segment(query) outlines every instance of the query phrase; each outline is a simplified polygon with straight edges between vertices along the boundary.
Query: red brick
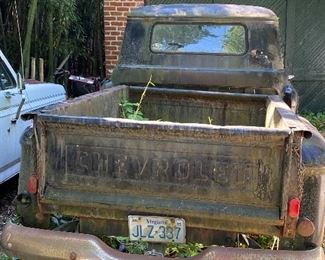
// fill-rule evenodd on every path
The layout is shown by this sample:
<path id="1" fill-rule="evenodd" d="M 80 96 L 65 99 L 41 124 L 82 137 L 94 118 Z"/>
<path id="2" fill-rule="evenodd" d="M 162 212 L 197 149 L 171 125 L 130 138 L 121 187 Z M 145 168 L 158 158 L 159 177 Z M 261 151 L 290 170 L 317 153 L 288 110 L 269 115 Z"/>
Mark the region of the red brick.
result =
<path id="1" fill-rule="evenodd" d="M 116 11 L 116 8 L 118 7 L 114 6 L 105 6 L 104 8 L 104 12 L 115 11 Z"/>
<path id="2" fill-rule="evenodd" d="M 123 0 L 119 1 L 113 1 L 109 2 L 109 5 L 112 6 L 121 6 L 122 3 L 121 3 Z"/>
<path id="3" fill-rule="evenodd" d="M 126 23 L 126 18 L 128 14 L 131 9 L 138 6 L 143 5 L 144 0 L 104 0 L 104 22 L 105 38 L 104 42 L 105 46 L 105 59 L 106 71 L 107 75 L 111 75 L 111 69 L 113 69 L 118 59 L 119 51 L 123 37 L 125 27 Z"/>
<path id="4" fill-rule="evenodd" d="M 117 17 L 115 16 L 108 15 L 110 16 L 105 16 L 104 21 L 105 19 L 105 23 L 108 21 L 116 21 L 117 19 Z"/>
<path id="5" fill-rule="evenodd" d="M 105 22 L 104 27 L 104 29 L 107 35 L 108 31 L 109 32 L 117 31 L 119 29 L 115 26 L 111 26 L 110 24 L 106 24 Z"/>
<path id="6" fill-rule="evenodd" d="M 129 12 L 130 10 L 130 8 L 128 7 L 124 7 L 118 6 L 117 9 L 117 11 L 125 12 Z"/>
<path id="7" fill-rule="evenodd" d="M 113 60 L 117 58 L 117 56 L 115 55 L 109 55 L 105 56 L 110 60 Z"/>
<path id="8" fill-rule="evenodd" d="M 119 53 L 119 51 L 117 50 L 113 51 L 112 52 L 113 55 L 118 55 Z"/>
<path id="9" fill-rule="evenodd" d="M 110 34 L 115 36 L 119 36 L 123 33 L 120 31 L 111 31 Z"/>
<path id="10" fill-rule="evenodd" d="M 110 36 L 106 35 L 105 37 L 105 41 L 113 41 L 120 40 L 120 37 L 114 36 L 108 35 Z"/>
<path id="11" fill-rule="evenodd" d="M 113 26 L 123 26 L 124 29 L 123 22 L 119 21 L 118 21 L 112 21 L 111 24 Z M 118 27 L 118 31 L 120 28 L 121 27 Z"/>
<path id="12" fill-rule="evenodd" d="M 122 12 L 116 11 L 112 11 L 111 10 L 110 15 L 118 18 L 119 17 L 123 15 Z"/>

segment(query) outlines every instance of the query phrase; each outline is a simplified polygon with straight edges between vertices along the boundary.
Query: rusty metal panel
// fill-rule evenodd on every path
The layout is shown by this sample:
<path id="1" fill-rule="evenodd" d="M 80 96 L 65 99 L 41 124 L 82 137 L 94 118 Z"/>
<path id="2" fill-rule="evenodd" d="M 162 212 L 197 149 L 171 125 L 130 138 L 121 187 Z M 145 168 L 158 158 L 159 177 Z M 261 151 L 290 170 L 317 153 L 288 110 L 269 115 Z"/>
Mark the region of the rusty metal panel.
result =
<path id="1" fill-rule="evenodd" d="M 284 220 L 280 218 L 283 171 L 282 162 L 287 155 L 285 150 L 289 129 L 269 129 L 261 126 L 266 117 L 265 113 L 267 96 L 255 95 L 204 93 L 193 90 L 193 97 L 185 96 L 182 90 L 173 90 L 172 94 L 165 89 L 166 94 L 160 93 L 153 100 L 154 104 L 143 103 L 143 106 L 151 106 L 153 115 L 149 114 L 153 120 L 160 115 L 165 116 L 161 111 L 165 106 L 165 95 L 175 98 L 174 105 L 168 103 L 169 120 L 180 122 L 179 110 L 184 116 L 187 124 L 155 121 L 135 122 L 121 119 L 107 118 L 84 117 L 93 113 L 84 107 L 90 101 L 88 97 L 74 101 L 69 106 L 63 105 L 47 114 L 39 115 L 37 130 L 40 136 L 39 161 L 40 191 L 44 212 L 51 213 L 55 208 L 64 214 L 105 219 L 125 220 L 130 212 L 155 215 L 170 211 L 175 216 L 185 218 L 188 227 L 214 229 L 280 235 Z M 239 123 L 243 125 L 257 124 L 261 127 L 242 126 L 238 127 L 209 125 L 205 121 L 211 113 L 216 123 L 227 125 Z M 113 89 L 104 94 L 109 98 L 125 91 L 122 86 L 117 92 Z M 96 100 L 101 99 L 103 94 L 99 93 L 92 97 L 94 105 L 99 105 Z M 67 111 L 71 111 L 76 117 L 67 116 Z M 199 121 L 191 123 L 190 116 Z M 147 95 L 153 92 L 159 90 L 148 90 Z M 190 110 L 195 105 L 197 112 Z M 191 103 L 181 101 L 191 99 Z M 261 115 L 256 116 L 257 109 Z M 129 92 L 135 91 L 132 87 Z M 79 116 L 74 111 L 79 111 Z"/>
<path id="2" fill-rule="evenodd" d="M 121 232 L 112 233 L 106 228 L 111 226 L 111 221 L 122 224 L 113 227 L 123 226 L 130 214 L 150 216 L 160 216 L 185 218 L 187 228 L 196 229 L 221 230 L 281 236 L 286 219 L 288 198 L 294 197 L 301 198 L 302 179 L 299 174 L 299 158 L 295 161 L 287 150 L 292 138 L 292 128 L 301 133 L 305 131 L 298 120 L 278 96 L 177 90 L 149 88 L 146 94 L 151 103 L 142 103 L 143 112 L 151 110 L 148 116 L 154 121 L 137 121 L 108 117 L 114 106 L 118 108 L 118 102 L 104 102 L 118 97 L 140 95 L 140 87 L 119 86 L 101 93 L 97 93 L 64 103 L 35 115 L 36 126 L 35 133 L 35 160 L 32 166 L 22 170 L 21 174 L 35 173 L 39 181 L 36 209 L 26 214 L 32 218 L 46 219 L 45 215 L 55 212 L 70 216 L 77 216 L 81 218 L 81 231 L 85 232 L 85 219 L 97 222 L 92 227 L 100 228 L 99 234 L 108 234 L 117 235 Z M 294 236 L 294 222 L 291 226 L 286 225 L 285 235 Z M 100 118 L 93 114 L 100 107 L 104 110 Z M 216 125 L 207 124 L 206 120 L 210 115 Z M 159 115 L 170 122 L 159 121 Z M 99 219 L 104 220 L 103 225 L 97 225 Z M 299 157 L 299 147 L 293 149 Z M 20 183 L 20 190 L 27 185 Z M 21 206 L 20 213 L 26 218 Z M 25 150 L 30 150 L 30 146 L 24 146 Z M 89 110 L 87 106 L 96 108 Z"/>
<path id="3" fill-rule="evenodd" d="M 240 130 L 240 135 L 246 141 L 242 142 L 235 136 L 228 136 L 227 131 L 223 133 L 205 134 L 198 129 L 189 129 L 189 126 L 181 126 L 181 133 L 163 123 L 158 127 L 122 125 L 118 127 L 96 127 L 91 130 L 87 127 L 90 123 L 85 121 L 85 126 L 71 126 L 69 132 L 64 132 L 61 125 L 49 123 L 47 127 L 46 154 L 46 188 L 43 193 L 46 200 L 69 203 L 70 199 L 76 204 L 83 204 L 77 215 L 86 214 L 100 218 L 107 218 L 108 208 L 118 208 L 128 213 L 131 208 L 135 212 L 142 212 L 150 215 L 171 212 L 177 216 L 186 218 L 188 226 L 197 226 L 193 218 L 200 216 L 200 226 L 224 229 L 226 225 L 211 225 L 210 216 L 215 216 L 224 221 L 229 220 L 244 219 L 258 227 L 257 223 L 272 226 L 282 226 L 279 217 L 279 207 L 281 203 L 282 172 L 281 165 L 272 162 L 283 162 L 286 132 L 277 131 L 278 137 L 272 136 L 261 137 L 257 132 L 246 135 L 244 130 Z M 250 228 L 248 223 L 238 224 L 235 229 L 258 233 L 257 229 Z M 87 213 L 85 208 L 101 204 L 102 211 Z M 168 128 L 168 134 L 162 130 Z"/>
<path id="4" fill-rule="evenodd" d="M 215 125 L 234 125 L 257 126 L 264 127 L 265 123 L 266 111 L 264 101 L 263 99 L 240 98 L 236 95 L 228 95 L 225 93 L 221 99 L 222 95 L 209 92 L 199 95 L 196 91 L 184 90 L 167 90 L 151 89 L 146 93 L 146 98 L 143 102 L 142 111 L 149 119 L 158 118 L 163 121 L 187 123 L 193 123 L 193 122 L 210 124 L 210 122 Z M 139 87 L 132 87 L 132 91 L 130 93 L 130 100 L 136 103 L 138 99 L 139 101 L 144 88 Z M 232 105 L 231 109 L 228 107 L 230 102 Z"/>

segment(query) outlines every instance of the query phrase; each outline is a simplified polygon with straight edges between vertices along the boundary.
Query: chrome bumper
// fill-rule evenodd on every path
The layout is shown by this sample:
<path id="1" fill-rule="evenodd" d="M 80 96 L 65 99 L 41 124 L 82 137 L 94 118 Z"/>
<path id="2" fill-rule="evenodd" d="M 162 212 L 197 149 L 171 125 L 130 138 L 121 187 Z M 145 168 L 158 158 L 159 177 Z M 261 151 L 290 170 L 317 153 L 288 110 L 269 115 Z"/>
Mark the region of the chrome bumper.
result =
<path id="1" fill-rule="evenodd" d="M 1 246 L 9 255 L 18 257 L 24 259 L 69 259 L 73 260 L 80 259 L 111 259 L 117 260 L 121 259 L 134 260 L 159 259 L 159 257 L 154 257 L 138 255 L 125 254 L 111 248 L 99 239 L 92 235 L 54 231 L 23 227 L 10 223 L 5 226 L 0 238 Z M 203 260 L 247 259 L 298 259 L 311 260 L 324 259 L 324 253 L 321 247 L 310 250 L 302 251 L 276 251 L 268 250 L 246 249 L 218 247 L 210 247 L 199 255 L 191 258 L 195 260 Z"/>

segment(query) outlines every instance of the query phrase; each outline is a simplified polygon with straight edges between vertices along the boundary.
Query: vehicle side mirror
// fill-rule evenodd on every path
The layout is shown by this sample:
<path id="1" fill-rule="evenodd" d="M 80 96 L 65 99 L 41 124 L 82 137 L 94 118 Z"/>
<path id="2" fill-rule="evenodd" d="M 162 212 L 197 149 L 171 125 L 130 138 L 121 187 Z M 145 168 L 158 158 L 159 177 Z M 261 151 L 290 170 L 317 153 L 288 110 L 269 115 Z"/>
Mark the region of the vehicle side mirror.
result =
<path id="1" fill-rule="evenodd" d="M 22 77 L 20 73 L 17 73 L 17 81 L 19 90 L 21 91 L 25 89 L 25 87 Z"/>

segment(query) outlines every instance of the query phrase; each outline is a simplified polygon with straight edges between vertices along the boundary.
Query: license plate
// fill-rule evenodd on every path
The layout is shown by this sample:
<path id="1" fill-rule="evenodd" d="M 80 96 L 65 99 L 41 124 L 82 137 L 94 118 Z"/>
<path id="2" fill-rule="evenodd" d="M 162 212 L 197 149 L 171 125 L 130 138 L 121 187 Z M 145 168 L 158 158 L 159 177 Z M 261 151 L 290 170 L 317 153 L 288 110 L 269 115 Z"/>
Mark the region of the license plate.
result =
<path id="1" fill-rule="evenodd" d="M 129 234 L 131 241 L 137 241 L 139 240 L 151 242 L 167 243 L 170 242 L 181 243 L 185 243 L 186 241 L 185 237 L 186 235 L 185 220 L 180 218 L 157 217 L 155 216 L 128 216 Z"/>

